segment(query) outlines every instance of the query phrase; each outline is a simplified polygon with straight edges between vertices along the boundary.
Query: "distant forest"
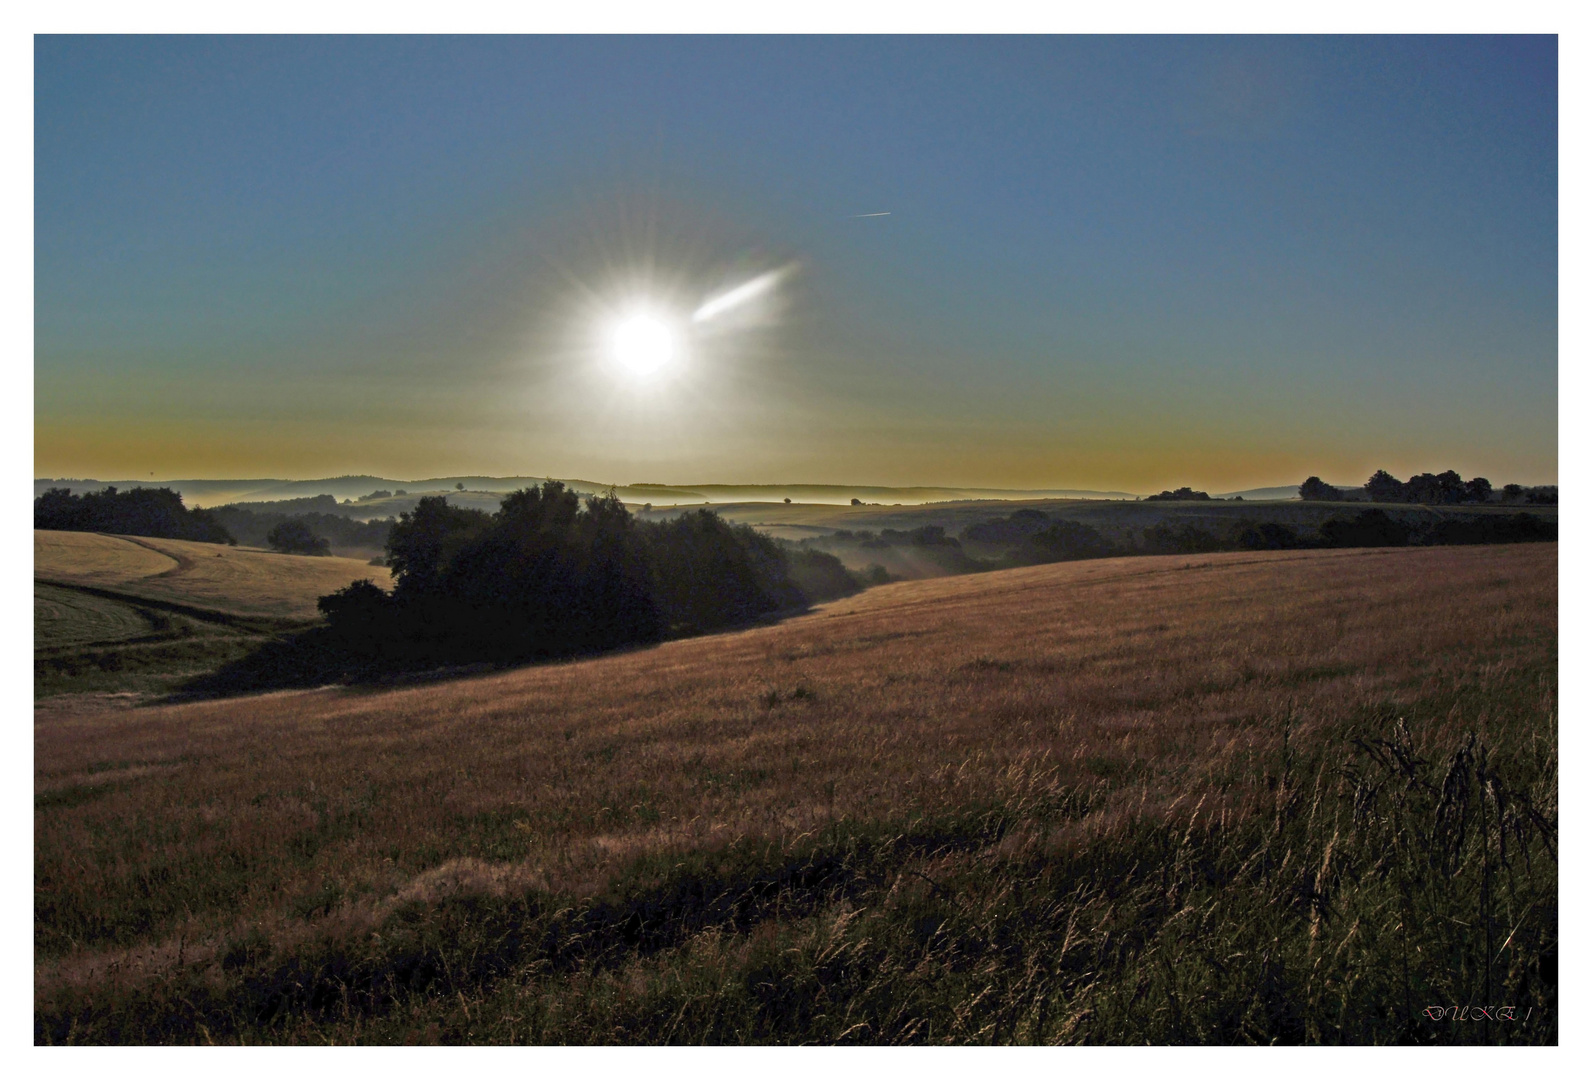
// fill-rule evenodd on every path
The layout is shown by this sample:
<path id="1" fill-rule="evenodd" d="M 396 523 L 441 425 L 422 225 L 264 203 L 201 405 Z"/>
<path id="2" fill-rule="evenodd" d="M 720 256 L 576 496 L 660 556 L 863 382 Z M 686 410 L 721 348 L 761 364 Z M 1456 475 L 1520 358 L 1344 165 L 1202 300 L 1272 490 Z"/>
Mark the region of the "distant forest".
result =
<path id="1" fill-rule="evenodd" d="M 94 532 L 235 544 L 236 540 L 210 511 L 185 508 L 180 494 L 169 488 L 137 488 L 122 492 L 108 486 L 104 491 L 73 495 L 69 489 L 52 488 L 34 500 L 34 529 Z"/>

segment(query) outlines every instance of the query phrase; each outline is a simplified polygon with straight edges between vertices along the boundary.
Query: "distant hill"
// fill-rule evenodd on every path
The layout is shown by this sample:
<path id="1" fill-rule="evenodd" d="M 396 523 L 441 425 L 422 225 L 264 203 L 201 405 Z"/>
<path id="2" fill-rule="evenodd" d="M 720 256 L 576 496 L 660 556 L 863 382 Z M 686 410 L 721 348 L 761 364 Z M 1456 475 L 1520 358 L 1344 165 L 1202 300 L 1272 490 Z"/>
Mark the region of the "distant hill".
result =
<path id="1" fill-rule="evenodd" d="M 1212 498 L 1221 499 L 1231 499 L 1237 497 L 1241 497 L 1247 501 L 1263 500 L 1298 499 L 1298 484 L 1284 486 L 1266 487 L 1221 493 L 1211 492 Z"/>
<path id="2" fill-rule="evenodd" d="M 170 487 L 182 494 L 187 505 L 205 507 L 234 503 L 280 503 L 329 496 L 337 500 L 366 500 L 359 514 L 387 510 L 374 505 L 403 491 L 411 502 L 424 494 L 453 493 L 462 489 L 467 493 L 500 494 L 542 484 L 546 477 L 451 476 L 416 480 L 400 480 L 367 475 L 353 475 L 313 480 L 243 479 L 108 480 L 61 478 L 35 480 L 35 497 L 52 487 L 64 487 L 77 494 L 113 485 L 123 490 L 139 487 Z M 585 495 L 613 490 L 626 502 L 661 506 L 708 503 L 792 501 L 846 505 L 854 498 L 867 503 L 914 505 L 932 502 L 974 499 L 1024 500 L 1050 498 L 1135 499 L 1134 492 L 1064 489 L 1019 489 L 801 484 L 736 485 L 673 485 L 644 483 L 620 485 L 566 478 L 565 485 Z M 368 499 L 375 492 L 390 493 L 381 500 Z"/>

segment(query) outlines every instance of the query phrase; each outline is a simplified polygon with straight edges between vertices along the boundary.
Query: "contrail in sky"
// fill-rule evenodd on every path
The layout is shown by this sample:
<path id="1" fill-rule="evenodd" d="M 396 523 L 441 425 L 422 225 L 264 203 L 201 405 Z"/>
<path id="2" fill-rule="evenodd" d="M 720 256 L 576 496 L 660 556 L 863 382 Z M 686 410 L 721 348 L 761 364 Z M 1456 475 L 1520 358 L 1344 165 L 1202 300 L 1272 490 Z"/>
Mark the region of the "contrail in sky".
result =
<path id="1" fill-rule="evenodd" d="M 853 218 L 863 218 L 883 216 L 890 216 L 890 212 L 876 212 L 874 213 L 867 213 L 855 215 L 852 215 Z"/>

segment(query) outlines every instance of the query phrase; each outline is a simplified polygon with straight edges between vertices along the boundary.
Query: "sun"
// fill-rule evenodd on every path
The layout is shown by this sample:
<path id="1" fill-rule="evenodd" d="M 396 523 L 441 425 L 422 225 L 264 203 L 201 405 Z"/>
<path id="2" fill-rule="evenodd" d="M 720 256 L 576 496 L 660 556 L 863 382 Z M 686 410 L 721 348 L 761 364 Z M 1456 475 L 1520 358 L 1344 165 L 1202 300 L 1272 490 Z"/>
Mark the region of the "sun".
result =
<path id="1" fill-rule="evenodd" d="M 675 362 L 680 352 L 681 344 L 679 331 L 666 320 L 650 312 L 638 311 L 622 315 L 611 324 L 607 337 L 608 353 L 617 364 L 632 375 L 643 377 L 655 375 Z"/>

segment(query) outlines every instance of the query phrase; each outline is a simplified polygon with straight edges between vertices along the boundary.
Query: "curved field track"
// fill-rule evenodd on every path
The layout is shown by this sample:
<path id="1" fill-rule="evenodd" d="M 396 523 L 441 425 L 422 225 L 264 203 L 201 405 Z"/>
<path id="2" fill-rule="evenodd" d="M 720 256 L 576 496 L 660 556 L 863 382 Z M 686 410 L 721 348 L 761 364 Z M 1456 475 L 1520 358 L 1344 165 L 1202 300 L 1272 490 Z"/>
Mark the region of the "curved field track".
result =
<path id="1" fill-rule="evenodd" d="M 131 595 L 240 614 L 309 619 L 317 616 L 316 598 L 366 577 L 385 587 L 391 586 L 389 570 L 356 559 L 286 555 L 254 549 L 148 537 L 124 537 L 85 533 L 35 530 L 35 578 L 40 581 L 111 589 Z"/>

